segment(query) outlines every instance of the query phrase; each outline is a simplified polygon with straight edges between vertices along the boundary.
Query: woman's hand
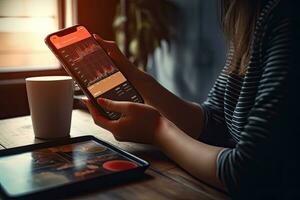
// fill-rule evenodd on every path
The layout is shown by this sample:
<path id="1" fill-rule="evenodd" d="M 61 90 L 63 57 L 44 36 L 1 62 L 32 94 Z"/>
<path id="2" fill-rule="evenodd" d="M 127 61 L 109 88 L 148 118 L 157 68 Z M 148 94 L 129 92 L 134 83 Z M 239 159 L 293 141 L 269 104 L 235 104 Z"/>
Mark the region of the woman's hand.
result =
<path id="1" fill-rule="evenodd" d="M 117 140 L 151 144 L 158 146 L 165 154 L 189 172 L 200 179 L 205 181 L 212 185 L 223 188 L 222 184 L 216 176 L 217 169 L 216 164 L 217 156 L 222 148 L 218 147 L 214 147 L 200 142 L 194 139 L 199 137 L 199 134 L 203 128 L 204 119 L 201 107 L 189 102 L 182 100 L 170 92 L 162 86 L 149 75 L 139 70 L 123 55 L 114 42 L 105 41 L 95 34 L 94 36 L 121 71 L 138 90 L 148 105 L 128 102 L 120 102 L 103 99 L 99 99 L 100 106 L 107 110 L 122 113 L 121 118 L 117 120 L 109 120 L 100 114 L 89 100 L 84 101 L 93 117 L 96 124 L 110 131 Z M 196 154 L 201 159 L 195 159 Z"/>
<path id="2" fill-rule="evenodd" d="M 107 99 L 100 99 L 98 102 L 103 108 L 108 110 L 121 113 L 121 117 L 117 120 L 110 120 L 101 115 L 90 101 L 86 100 L 83 101 L 87 106 L 96 124 L 110 131 L 118 141 L 125 141 L 152 144 L 156 145 L 163 152 L 182 167 L 192 174 L 200 179 L 220 188 L 224 188 L 216 176 L 216 160 L 218 154 L 222 148 L 208 145 L 195 140 L 188 136 L 160 114 L 157 110 L 150 106 L 137 103 L 112 101 Z M 196 154 L 199 159 L 194 159 Z"/>
<path id="3" fill-rule="evenodd" d="M 182 130 L 194 138 L 198 138 L 203 128 L 203 113 L 201 107 L 189 102 L 182 99 L 176 96 L 161 85 L 152 77 L 148 74 L 140 70 L 129 61 L 122 53 L 119 49 L 115 42 L 103 40 L 100 36 L 94 35 L 95 38 L 102 47 L 118 67 L 120 70 L 132 84 L 137 90 L 143 98 L 146 104 L 150 105 L 153 107 L 147 106 L 150 108 L 155 107 L 162 115 L 175 124 Z"/>
<path id="4" fill-rule="evenodd" d="M 155 135 L 159 130 L 164 119 L 158 111 L 151 106 L 137 103 L 127 102 L 119 102 L 101 98 L 97 100 L 99 104 L 103 109 L 115 112 L 121 113 L 121 117 L 117 120 L 110 120 L 101 115 L 91 102 L 88 100 L 83 100 L 90 112 L 96 124 L 110 131 L 118 141 L 127 141 L 134 142 L 151 144 L 155 143 Z"/>

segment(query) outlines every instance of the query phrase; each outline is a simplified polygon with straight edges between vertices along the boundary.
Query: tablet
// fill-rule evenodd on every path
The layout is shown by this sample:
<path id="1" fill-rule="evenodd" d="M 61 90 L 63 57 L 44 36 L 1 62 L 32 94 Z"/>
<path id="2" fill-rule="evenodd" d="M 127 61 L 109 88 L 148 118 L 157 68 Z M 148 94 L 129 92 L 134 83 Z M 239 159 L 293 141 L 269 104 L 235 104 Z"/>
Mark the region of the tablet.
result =
<path id="1" fill-rule="evenodd" d="M 61 194 L 93 187 L 101 188 L 103 186 L 116 183 L 120 181 L 124 182 L 132 178 L 141 176 L 149 165 L 149 163 L 108 143 L 91 136 L 83 136 L 81 137 L 71 138 L 38 144 L 31 145 L 0 151 L 0 173 L 1 195 L 7 198 L 39 198 L 42 196 L 57 195 Z"/>

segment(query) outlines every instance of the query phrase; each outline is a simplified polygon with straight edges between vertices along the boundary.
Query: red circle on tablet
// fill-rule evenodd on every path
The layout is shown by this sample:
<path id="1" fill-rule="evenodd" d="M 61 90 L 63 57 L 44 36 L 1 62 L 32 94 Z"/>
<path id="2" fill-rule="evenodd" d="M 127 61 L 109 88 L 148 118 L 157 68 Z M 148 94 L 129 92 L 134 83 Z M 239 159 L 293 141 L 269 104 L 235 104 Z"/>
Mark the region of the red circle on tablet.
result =
<path id="1" fill-rule="evenodd" d="M 113 161 L 108 161 L 103 164 L 103 168 L 110 171 L 123 171 L 131 169 L 138 167 L 139 166 L 135 163 L 130 161 L 122 160 L 111 160 Z"/>

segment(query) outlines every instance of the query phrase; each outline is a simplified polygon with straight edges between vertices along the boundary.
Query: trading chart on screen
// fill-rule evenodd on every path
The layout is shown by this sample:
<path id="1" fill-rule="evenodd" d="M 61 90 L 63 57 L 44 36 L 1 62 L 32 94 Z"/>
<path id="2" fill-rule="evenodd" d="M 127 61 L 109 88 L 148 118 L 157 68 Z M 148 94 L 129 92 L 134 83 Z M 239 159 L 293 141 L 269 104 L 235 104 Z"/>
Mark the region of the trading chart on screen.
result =
<path id="1" fill-rule="evenodd" d="M 60 50 L 61 53 L 64 57 L 72 66 L 71 70 L 73 70 L 84 84 L 88 87 L 106 78 L 119 71 L 114 64 L 108 57 L 102 48 L 98 45 L 95 42 L 92 38 L 88 38 L 69 46 L 65 47 Z"/>
<path id="2" fill-rule="evenodd" d="M 62 37 L 55 35 L 50 38 L 57 49 L 61 57 L 67 65 L 68 70 L 71 71 L 72 76 L 74 76 L 80 81 L 80 85 L 86 88 L 91 93 L 94 98 L 99 98 L 99 97 L 122 101 L 143 102 L 142 98 L 137 93 L 131 85 L 103 49 L 92 36 L 88 33 L 86 29 L 79 27 L 79 33 L 75 32 Z"/>

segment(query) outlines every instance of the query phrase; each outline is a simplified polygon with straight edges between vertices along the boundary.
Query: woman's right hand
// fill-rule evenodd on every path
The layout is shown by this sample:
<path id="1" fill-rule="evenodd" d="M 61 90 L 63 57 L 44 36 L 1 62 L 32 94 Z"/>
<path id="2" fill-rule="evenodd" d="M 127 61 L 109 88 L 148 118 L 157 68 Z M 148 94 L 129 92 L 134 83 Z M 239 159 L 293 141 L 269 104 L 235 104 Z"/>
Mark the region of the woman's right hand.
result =
<path id="1" fill-rule="evenodd" d="M 152 76 L 140 70 L 129 61 L 123 54 L 118 47 L 115 42 L 103 40 L 100 36 L 94 34 L 95 38 L 117 66 L 119 69 L 133 85 L 144 99 L 145 103 L 153 107 L 159 111 L 163 116 L 167 118 L 171 121 L 178 127 L 182 130 L 187 133 L 194 138 L 198 138 L 200 133 L 203 128 L 203 113 L 201 107 L 189 102 L 182 99 L 178 97 L 158 83 Z"/>

